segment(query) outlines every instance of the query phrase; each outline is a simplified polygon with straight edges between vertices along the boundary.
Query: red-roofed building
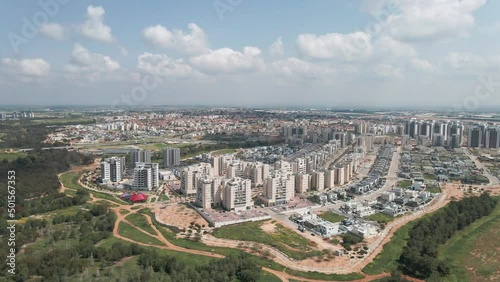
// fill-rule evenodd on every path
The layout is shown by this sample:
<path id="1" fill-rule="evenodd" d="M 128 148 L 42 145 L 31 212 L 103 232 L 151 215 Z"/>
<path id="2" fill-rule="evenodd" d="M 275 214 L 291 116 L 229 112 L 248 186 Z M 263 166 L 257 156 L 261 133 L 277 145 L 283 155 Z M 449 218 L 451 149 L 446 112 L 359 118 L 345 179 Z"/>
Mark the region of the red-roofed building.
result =
<path id="1" fill-rule="evenodd" d="M 138 193 L 140 194 L 134 194 L 130 196 L 129 200 L 133 202 L 143 202 L 147 201 L 148 197 L 148 196 L 142 193 Z"/>

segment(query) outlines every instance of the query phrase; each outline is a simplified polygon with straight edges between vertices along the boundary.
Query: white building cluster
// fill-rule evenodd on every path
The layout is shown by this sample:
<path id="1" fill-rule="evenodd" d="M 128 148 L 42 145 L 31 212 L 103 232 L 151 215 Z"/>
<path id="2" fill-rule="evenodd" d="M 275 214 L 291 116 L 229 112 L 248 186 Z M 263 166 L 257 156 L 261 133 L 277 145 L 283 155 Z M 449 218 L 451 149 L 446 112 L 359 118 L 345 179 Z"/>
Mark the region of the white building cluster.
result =
<path id="1" fill-rule="evenodd" d="M 328 168 L 327 161 L 333 158 L 341 147 L 339 140 L 334 140 L 329 143 L 315 146 L 311 149 L 286 160 L 280 160 L 270 165 L 257 161 L 246 161 L 236 158 L 234 154 L 209 157 L 211 162 L 201 163 L 183 168 L 175 172 L 181 180 L 181 191 L 184 195 L 196 197 L 197 205 L 207 210 L 212 207 L 221 206 L 228 210 L 235 210 L 250 209 L 254 204 L 252 200 L 252 189 L 258 189 L 254 193 L 256 204 L 270 206 L 280 205 L 290 203 L 297 193 L 303 193 L 312 189 L 320 191 L 333 188 L 338 185 L 344 185 L 350 181 L 361 160 L 365 156 L 366 148 L 358 148 L 353 152 L 346 155 L 342 158 L 342 162 L 332 168 Z"/>

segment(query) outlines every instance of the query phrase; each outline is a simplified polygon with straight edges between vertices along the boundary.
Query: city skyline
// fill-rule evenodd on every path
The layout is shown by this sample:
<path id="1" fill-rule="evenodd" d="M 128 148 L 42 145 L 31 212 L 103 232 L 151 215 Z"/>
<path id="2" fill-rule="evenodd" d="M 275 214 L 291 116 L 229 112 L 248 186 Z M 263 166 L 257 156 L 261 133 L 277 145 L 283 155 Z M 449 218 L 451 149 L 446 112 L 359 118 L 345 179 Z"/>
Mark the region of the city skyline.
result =
<path id="1" fill-rule="evenodd" d="M 371 107 L 441 107 L 456 110 L 473 110 L 500 105 L 500 98 L 494 94 L 498 84 L 500 60 L 498 35 L 500 24 L 493 13 L 500 7 L 500 3 L 482 0 L 418 1 L 353 1 L 337 3 L 318 1 L 311 3 L 293 2 L 287 5 L 274 1 L 209 1 L 198 4 L 153 1 L 147 6 L 136 4 L 121 6 L 112 3 L 93 1 L 84 2 L 53 0 L 36 3 L 19 1 L 4 4 L 10 13 L 3 18 L 0 31 L 3 35 L 0 46 L 0 87 L 3 105 L 98 105 L 120 107 L 162 105 L 278 106 Z"/>

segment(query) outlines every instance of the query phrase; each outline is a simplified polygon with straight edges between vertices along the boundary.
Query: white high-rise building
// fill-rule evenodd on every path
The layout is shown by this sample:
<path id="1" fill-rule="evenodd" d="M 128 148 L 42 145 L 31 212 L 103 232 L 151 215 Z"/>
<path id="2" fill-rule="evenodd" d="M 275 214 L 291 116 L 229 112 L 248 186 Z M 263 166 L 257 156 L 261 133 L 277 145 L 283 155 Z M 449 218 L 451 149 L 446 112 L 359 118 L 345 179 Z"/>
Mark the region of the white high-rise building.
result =
<path id="1" fill-rule="evenodd" d="M 151 163 L 151 151 L 148 150 L 136 149 L 130 152 L 131 163 L 130 164 L 131 168 L 134 168 L 137 162 L 145 163 Z"/>
<path id="2" fill-rule="evenodd" d="M 265 182 L 264 195 L 266 199 L 266 204 L 269 206 L 283 204 L 288 203 L 295 195 L 295 180 L 293 175 L 288 175 L 279 173 L 278 175 L 268 177 Z"/>
<path id="3" fill-rule="evenodd" d="M 149 163 L 137 162 L 134 171 L 134 176 L 133 189 L 140 190 L 151 190 L 159 187 L 159 163 Z"/>
<path id="4" fill-rule="evenodd" d="M 121 181 L 122 177 L 122 173 L 123 171 L 122 166 L 123 158 L 117 157 L 111 157 L 113 158 L 108 158 L 101 162 L 101 179 L 103 183 L 108 182 L 116 182 Z"/>
<path id="5" fill-rule="evenodd" d="M 334 188 L 335 184 L 335 170 L 326 170 L 325 173 L 325 188 Z"/>
<path id="6" fill-rule="evenodd" d="M 197 205 L 206 210 L 211 208 L 211 206 L 213 202 L 213 190 L 212 192 L 213 187 L 212 182 L 214 181 L 207 176 L 203 177 L 198 180 L 196 201 Z"/>
<path id="7" fill-rule="evenodd" d="M 224 192 L 224 196 L 223 205 L 225 209 L 237 211 L 244 210 L 251 208 L 253 205 L 251 198 L 251 181 L 239 178 L 234 178 L 229 180 L 225 183 Z"/>
<path id="8" fill-rule="evenodd" d="M 215 177 L 210 177 L 206 175 L 199 179 L 198 180 L 196 199 L 196 204 L 202 208 L 207 210 L 212 208 L 212 206 L 217 206 L 221 205 L 222 197 L 222 178 L 217 176 Z"/>
<path id="9" fill-rule="evenodd" d="M 312 188 L 318 191 L 320 191 L 324 190 L 325 186 L 325 181 L 324 172 L 320 171 L 314 171 L 312 175 Z"/>
<path id="10" fill-rule="evenodd" d="M 311 178 L 309 174 L 297 174 L 296 177 L 295 189 L 297 193 L 304 193 L 310 189 L 310 184 Z"/>
<path id="11" fill-rule="evenodd" d="M 293 173 L 296 173 L 303 174 L 307 172 L 307 163 L 305 159 L 303 158 L 297 158 L 293 164 Z"/>
<path id="12" fill-rule="evenodd" d="M 185 195 L 195 195 L 197 192 L 198 179 L 202 178 L 205 176 L 213 176 L 213 169 L 209 163 L 201 163 L 196 165 L 190 166 L 183 169 L 180 176 L 181 180 L 181 192 Z"/>
<path id="13" fill-rule="evenodd" d="M 263 180 L 264 182 L 263 175 L 263 164 L 261 163 L 252 163 L 249 167 L 249 177 L 254 185 L 257 186 L 263 185 Z"/>
<path id="14" fill-rule="evenodd" d="M 180 166 L 180 148 L 169 148 L 169 147 L 163 149 L 163 163 L 164 167 Z"/>
<path id="15" fill-rule="evenodd" d="M 335 167 L 334 172 L 335 170 L 335 184 L 342 185 L 346 184 L 345 183 L 345 171 L 344 167 Z"/>

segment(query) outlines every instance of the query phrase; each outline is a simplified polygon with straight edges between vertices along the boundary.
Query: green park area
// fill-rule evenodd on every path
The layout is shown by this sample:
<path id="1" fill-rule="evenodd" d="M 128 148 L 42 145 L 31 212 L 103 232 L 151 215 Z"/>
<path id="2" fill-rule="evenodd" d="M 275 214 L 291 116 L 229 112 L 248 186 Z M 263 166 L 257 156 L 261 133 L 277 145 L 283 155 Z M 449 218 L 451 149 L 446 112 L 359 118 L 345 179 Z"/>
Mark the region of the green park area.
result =
<path id="1" fill-rule="evenodd" d="M 398 182 L 397 181 L 396 187 L 407 189 L 407 188 L 411 187 L 411 186 L 413 182 L 412 180 L 402 180 Z"/>
<path id="2" fill-rule="evenodd" d="M 0 161 L 1 161 L 5 159 L 10 162 L 11 161 L 15 160 L 20 157 L 22 158 L 23 157 L 27 156 L 27 153 L 23 152 L 14 152 L 10 153 L 6 152 L 0 152 Z"/>
<path id="3" fill-rule="evenodd" d="M 157 234 L 148 222 L 145 216 L 141 214 L 134 213 L 134 214 L 127 215 L 125 218 L 126 220 L 140 228 L 145 231 L 153 235 L 157 235 Z"/>
<path id="4" fill-rule="evenodd" d="M 379 223 L 383 223 L 385 224 L 390 222 L 395 219 L 394 218 L 393 216 L 387 215 L 383 213 L 375 213 L 377 214 L 370 215 L 366 217 L 365 218 L 365 219 L 378 222 Z"/>
<path id="5" fill-rule="evenodd" d="M 142 232 L 130 225 L 124 222 L 120 222 L 119 224 L 118 233 L 120 235 L 133 240 L 137 242 L 154 245 L 158 246 L 162 246 L 164 244 L 158 240 Z"/>
<path id="6" fill-rule="evenodd" d="M 458 281 L 497 281 L 500 277 L 500 258 L 499 254 L 500 244 L 499 236 L 500 232 L 500 205 L 498 202 L 495 210 L 489 215 L 479 219 L 463 230 L 458 232 L 443 245 L 439 250 L 440 258 L 451 261 L 451 274 L 443 279 L 445 281 L 453 282 Z"/>
<path id="7" fill-rule="evenodd" d="M 333 212 L 329 211 L 325 212 L 320 214 L 318 214 L 318 217 L 322 218 L 323 220 L 328 221 L 332 223 L 335 223 L 343 221 L 345 218 L 345 217 Z"/>
<path id="8" fill-rule="evenodd" d="M 260 227 L 269 221 L 250 222 L 226 226 L 213 230 L 213 235 L 218 238 L 225 238 L 235 240 L 255 242 L 271 246 L 276 248 L 294 259 L 301 260 L 322 254 L 321 251 L 314 250 L 315 245 L 302 236 L 280 224 L 275 224 L 274 230 L 270 232 L 265 231 Z"/>

